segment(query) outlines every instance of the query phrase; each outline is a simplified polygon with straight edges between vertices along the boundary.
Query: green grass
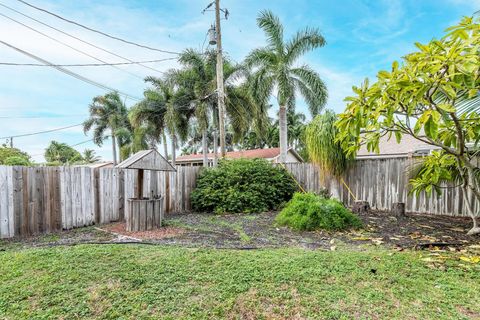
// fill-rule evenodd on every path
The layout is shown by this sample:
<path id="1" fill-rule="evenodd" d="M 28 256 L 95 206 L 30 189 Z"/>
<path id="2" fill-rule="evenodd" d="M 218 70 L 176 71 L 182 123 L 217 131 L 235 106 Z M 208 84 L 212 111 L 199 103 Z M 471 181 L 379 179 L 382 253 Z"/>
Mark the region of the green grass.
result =
<path id="1" fill-rule="evenodd" d="M 80 245 L 72 247 L 16 250 L 0 252 L 0 319 L 48 319 L 52 318 L 75 319 L 118 319 L 245 318 L 260 319 L 277 318 L 366 319 L 465 319 L 479 317 L 480 270 L 476 267 L 465 271 L 456 260 L 450 262 L 445 270 L 429 269 L 418 252 L 395 252 L 370 248 L 363 251 L 351 251 L 341 250 L 328 252 L 285 249 L 241 251 L 134 245 Z"/>

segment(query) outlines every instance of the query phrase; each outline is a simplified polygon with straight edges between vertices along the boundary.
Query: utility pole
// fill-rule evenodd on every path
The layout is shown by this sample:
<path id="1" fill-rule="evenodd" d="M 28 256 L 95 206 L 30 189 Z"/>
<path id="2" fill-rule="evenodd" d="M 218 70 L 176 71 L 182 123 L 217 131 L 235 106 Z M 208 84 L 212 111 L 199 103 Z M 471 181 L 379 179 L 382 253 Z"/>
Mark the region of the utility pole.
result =
<path id="1" fill-rule="evenodd" d="M 215 0 L 216 31 L 217 51 L 217 66 L 216 70 L 217 80 L 217 95 L 218 99 L 219 119 L 219 126 L 220 144 L 221 158 L 224 158 L 226 153 L 225 146 L 225 95 L 224 90 L 223 67 L 222 44 L 221 31 L 220 4 L 220 0 Z"/>

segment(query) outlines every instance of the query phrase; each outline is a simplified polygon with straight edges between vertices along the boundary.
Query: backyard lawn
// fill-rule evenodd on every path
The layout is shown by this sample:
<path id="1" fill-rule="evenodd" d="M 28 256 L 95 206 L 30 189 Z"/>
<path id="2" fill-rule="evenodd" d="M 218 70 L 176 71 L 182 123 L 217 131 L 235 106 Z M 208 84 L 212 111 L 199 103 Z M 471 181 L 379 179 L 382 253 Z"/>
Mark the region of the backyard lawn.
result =
<path id="1" fill-rule="evenodd" d="M 442 232 L 429 226 L 426 217 L 413 217 L 404 222 L 405 230 L 395 230 L 396 237 L 405 237 L 404 248 L 386 237 L 378 240 L 389 223 L 375 215 L 362 217 L 367 229 L 360 234 L 312 232 L 296 233 L 272 225 L 270 219 L 274 214 L 220 216 L 195 214 L 174 216 L 167 219 L 168 229 L 175 230 L 165 238 L 156 240 L 148 238 L 145 244 L 91 244 L 132 240 L 91 227 L 25 239 L 0 242 L 0 319 L 96 319 L 218 318 L 223 319 L 319 319 L 480 319 L 480 264 L 476 260 L 480 254 L 478 238 L 462 241 L 460 246 L 440 248 L 433 246 L 427 250 L 413 250 L 414 241 L 435 241 L 442 238 Z M 460 219 L 453 229 L 463 234 L 459 227 L 468 222 Z M 450 240 L 453 231 L 445 232 Z M 414 223 L 422 232 L 414 229 Z"/>

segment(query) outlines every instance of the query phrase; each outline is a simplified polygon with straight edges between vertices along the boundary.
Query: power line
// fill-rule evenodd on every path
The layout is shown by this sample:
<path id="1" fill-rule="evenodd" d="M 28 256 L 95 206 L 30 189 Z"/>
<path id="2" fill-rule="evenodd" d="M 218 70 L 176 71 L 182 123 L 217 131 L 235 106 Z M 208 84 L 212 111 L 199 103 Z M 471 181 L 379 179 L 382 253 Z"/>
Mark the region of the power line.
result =
<path id="1" fill-rule="evenodd" d="M 41 35 L 73 50 L 79 53 L 89 57 L 95 60 L 103 63 L 107 63 L 107 62 L 96 57 L 88 53 L 74 47 L 62 41 L 50 36 L 27 25 L 8 16 L 1 13 L 0 12 L 0 16 L 4 16 L 3 17 L 23 26 L 24 27 L 37 33 Z M 112 67 L 118 70 L 122 71 L 142 80 L 143 78 L 133 73 L 126 70 L 120 68 L 116 66 L 112 65 Z"/>
<path id="2" fill-rule="evenodd" d="M 116 53 L 103 48 L 96 45 L 80 38 L 66 32 L 50 25 L 30 16 L 23 13 L 15 9 L 1 3 L 0 2 L 0 6 L 2 6 L 25 17 L 45 26 L 56 31 L 68 36 L 81 42 L 88 45 L 105 52 L 117 57 L 125 60 L 132 63 L 137 64 L 143 67 L 151 70 L 156 72 L 163 73 L 163 72 L 152 67 L 143 65 L 144 62 L 135 62 L 128 58 L 122 56 Z M 172 59 L 177 59 L 175 58 L 169 58 Z"/>
<path id="3" fill-rule="evenodd" d="M 179 54 L 179 52 L 164 50 L 155 48 L 145 45 L 140 44 L 120 38 L 95 29 L 89 27 L 74 21 L 70 20 L 52 12 L 42 8 L 33 5 L 25 1 L 21 0 L 16 0 L 28 6 L 53 16 L 64 21 L 75 25 L 90 31 L 97 33 L 115 40 L 123 42 L 132 45 L 150 50 L 160 52 L 172 54 Z"/>
<path id="4" fill-rule="evenodd" d="M 75 144 L 69 145 L 69 147 L 73 147 L 87 143 L 93 141 L 93 138 L 86 140 Z M 30 155 L 30 157 L 44 156 L 45 154 L 45 152 L 43 153 Z"/>
<path id="5" fill-rule="evenodd" d="M 17 135 L 13 135 L 2 137 L 0 137 L 0 141 L 1 139 L 5 139 L 14 138 L 23 137 L 41 134 L 47 133 L 64 130 L 67 129 L 79 126 L 83 126 L 83 123 L 79 123 L 81 124 L 76 124 L 68 126 L 58 128 L 42 131 L 35 132 L 31 133 Z"/>
<path id="6" fill-rule="evenodd" d="M 110 63 L 102 63 L 80 64 L 55 64 L 52 66 L 67 67 L 101 67 L 105 66 L 126 65 L 133 65 L 137 64 L 140 65 L 144 63 L 154 63 L 161 62 L 169 60 L 176 60 L 176 58 L 166 58 L 162 59 L 153 60 L 137 61 L 128 62 Z M 49 65 L 42 64 L 26 63 L 18 63 L 4 62 L 0 62 L 0 65 L 11 66 L 19 66 L 52 67 Z"/>
<path id="7" fill-rule="evenodd" d="M 119 90 L 114 89 L 108 86 L 87 78 L 68 69 L 58 66 L 48 61 L 26 51 L 0 40 L 0 43 L 36 60 L 52 67 L 56 69 L 77 79 L 108 91 L 117 92 L 122 95 L 134 101 L 140 101 L 141 99 L 130 95 Z"/>
<path id="8" fill-rule="evenodd" d="M 0 119 L 49 119 L 57 118 L 80 117 L 87 117 L 87 115 L 82 115 L 84 114 L 80 115 L 62 115 L 44 116 L 0 116 Z"/>

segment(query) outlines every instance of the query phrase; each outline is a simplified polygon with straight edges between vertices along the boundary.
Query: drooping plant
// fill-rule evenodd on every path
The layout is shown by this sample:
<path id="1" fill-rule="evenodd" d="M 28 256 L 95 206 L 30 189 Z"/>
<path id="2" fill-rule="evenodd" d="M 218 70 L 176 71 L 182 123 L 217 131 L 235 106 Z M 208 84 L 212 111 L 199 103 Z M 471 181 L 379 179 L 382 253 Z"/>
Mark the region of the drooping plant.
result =
<path id="1" fill-rule="evenodd" d="M 337 120 L 336 114 L 332 110 L 327 110 L 322 114 L 317 116 L 308 124 L 305 132 L 307 149 L 310 160 L 319 166 L 320 170 L 323 175 L 330 175 L 338 177 L 342 175 L 347 169 L 351 159 L 344 151 L 340 143 L 336 141 L 338 130 L 335 124 Z"/>

